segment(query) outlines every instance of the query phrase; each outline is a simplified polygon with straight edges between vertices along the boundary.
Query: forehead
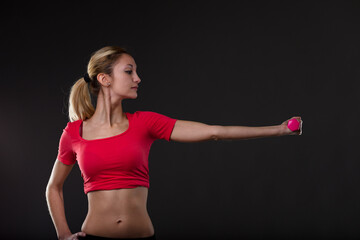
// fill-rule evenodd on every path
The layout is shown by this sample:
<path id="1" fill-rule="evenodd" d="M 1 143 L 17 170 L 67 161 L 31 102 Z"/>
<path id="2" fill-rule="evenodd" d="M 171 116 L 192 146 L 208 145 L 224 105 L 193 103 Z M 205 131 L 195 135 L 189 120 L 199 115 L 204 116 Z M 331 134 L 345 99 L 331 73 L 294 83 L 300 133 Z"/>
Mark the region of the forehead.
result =
<path id="1" fill-rule="evenodd" d="M 129 66 L 136 67 L 136 65 L 135 61 L 132 56 L 131 56 L 128 54 L 124 54 L 116 61 L 115 66 L 116 67 L 124 67 Z"/>

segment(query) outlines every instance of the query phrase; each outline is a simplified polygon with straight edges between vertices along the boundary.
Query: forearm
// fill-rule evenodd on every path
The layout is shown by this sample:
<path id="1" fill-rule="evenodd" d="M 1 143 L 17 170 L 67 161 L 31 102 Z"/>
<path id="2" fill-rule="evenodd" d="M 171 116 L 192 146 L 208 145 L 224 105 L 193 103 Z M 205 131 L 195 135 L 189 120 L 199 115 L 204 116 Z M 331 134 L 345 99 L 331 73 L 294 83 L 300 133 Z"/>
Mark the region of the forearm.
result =
<path id="1" fill-rule="evenodd" d="M 216 131 L 216 136 L 215 140 L 235 140 L 246 139 L 261 138 L 268 137 L 283 136 L 284 134 L 283 130 L 281 126 L 282 125 L 275 125 L 273 126 L 256 127 L 238 126 L 216 126 L 217 130 Z"/>
<path id="2" fill-rule="evenodd" d="M 63 193 L 62 190 L 52 187 L 47 187 L 46 193 L 46 197 L 49 210 L 52 220 L 56 229 L 57 234 L 58 238 L 60 238 L 71 233 L 66 220 L 65 213 L 63 197 Z"/>

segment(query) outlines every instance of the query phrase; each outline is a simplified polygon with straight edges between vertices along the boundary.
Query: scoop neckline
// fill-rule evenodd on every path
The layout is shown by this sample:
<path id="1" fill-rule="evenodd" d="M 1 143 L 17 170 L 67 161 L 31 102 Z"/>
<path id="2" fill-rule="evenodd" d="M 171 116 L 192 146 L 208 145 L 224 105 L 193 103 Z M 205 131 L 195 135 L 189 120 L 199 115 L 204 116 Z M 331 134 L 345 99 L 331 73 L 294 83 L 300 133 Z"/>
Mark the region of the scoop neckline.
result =
<path id="1" fill-rule="evenodd" d="M 127 133 L 129 130 L 131 126 L 131 122 L 130 120 L 129 113 L 125 112 L 126 116 L 128 120 L 128 128 L 123 132 L 119 134 L 112 136 L 104 138 L 93 139 L 87 140 L 89 139 L 84 139 L 80 134 L 80 127 L 82 126 L 83 122 L 83 121 L 81 118 L 79 126 L 77 130 L 77 134 L 78 136 L 81 140 L 90 142 L 93 141 L 105 140 L 115 138 L 123 135 Z M 83 134 L 83 131 L 82 132 Z"/>

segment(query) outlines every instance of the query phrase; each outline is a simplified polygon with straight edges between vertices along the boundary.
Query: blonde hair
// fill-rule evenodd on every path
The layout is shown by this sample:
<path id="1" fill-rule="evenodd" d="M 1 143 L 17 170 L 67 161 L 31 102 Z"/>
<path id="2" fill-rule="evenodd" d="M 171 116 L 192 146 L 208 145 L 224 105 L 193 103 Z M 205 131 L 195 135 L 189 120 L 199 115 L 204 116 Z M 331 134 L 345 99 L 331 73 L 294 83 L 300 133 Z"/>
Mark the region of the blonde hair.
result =
<path id="1" fill-rule="evenodd" d="M 70 92 L 69 101 L 69 120 L 72 122 L 80 119 L 84 120 L 91 117 L 95 113 L 95 108 L 92 103 L 91 99 L 92 96 L 96 98 L 96 100 L 101 87 L 97 79 L 97 74 L 102 73 L 112 75 L 113 67 L 114 63 L 124 54 L 129 54 L 125 49 L 120 47 L 114 46 L 107 46 L 100 49 L 92 54 L 87 67 L 87 72 L 91 80 L 88 84 L 83 77 L 79 79 L 75 82 L 71 88 Z"/>

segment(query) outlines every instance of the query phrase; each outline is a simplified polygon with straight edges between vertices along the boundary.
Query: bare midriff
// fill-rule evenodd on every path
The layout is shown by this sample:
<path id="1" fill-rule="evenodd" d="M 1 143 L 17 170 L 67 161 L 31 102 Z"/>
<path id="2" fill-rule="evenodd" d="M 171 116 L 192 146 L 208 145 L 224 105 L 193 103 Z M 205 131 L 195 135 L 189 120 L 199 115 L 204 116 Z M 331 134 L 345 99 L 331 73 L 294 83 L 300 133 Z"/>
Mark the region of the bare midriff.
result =
<path id="1" fill-rule="evenodd" d="M 135 238 L 148 237 L 154 235 L 154 228 L 148 214 L 146 204 L 147 204 L 148 188 L 144 187 L 136 187 L 138 188 L 126 189 L 118 189 L 110 190 L 92 191 L 87 194 L 88 200 L 88 213 L 82 226 L 82 231 L 88 234 L 105 237 L 116 238 Z"/>

